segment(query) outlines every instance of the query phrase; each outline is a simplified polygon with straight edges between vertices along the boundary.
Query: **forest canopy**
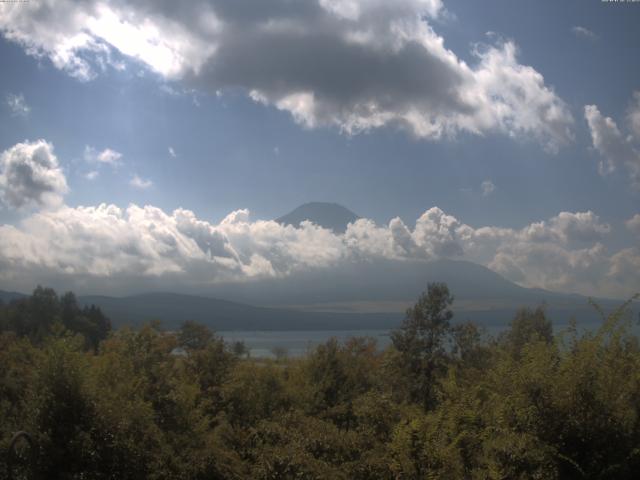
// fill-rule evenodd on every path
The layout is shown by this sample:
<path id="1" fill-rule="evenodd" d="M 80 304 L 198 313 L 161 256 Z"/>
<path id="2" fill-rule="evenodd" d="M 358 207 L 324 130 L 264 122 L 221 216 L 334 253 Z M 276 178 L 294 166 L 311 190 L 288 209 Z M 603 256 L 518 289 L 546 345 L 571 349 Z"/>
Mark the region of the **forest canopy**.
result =
<path id="1" fill-rule="evenodd" d="M 555 334 L 543 308 L 519 310 L 506 330 L 494 339 L 475 323 L 452 323 L 454 298 L 445 284 L 430 284 L 393 335 L 391 346 L 381 351 L 372 338 L 354 338 L 342 343 L 332 339 L 301 358 L 251 359 L 241 344 L 230 345 L 203 325 L 186 321 L 178 332 L 164 331 L 157 322 L 139 328 L 111 330 L 110 321 L 97 307 L 80 307 L 71 292 L 58 297 L 54 290 L 38 287 L 31 296 L 0 307 L 0 478 L 8 478 L 9 444 L 15 431 L 27 431 L 34 441 L 32 460 L 16 467 L 13 478 L 82 479 L 421 479 L 425 478 L 496 479 L 635 478 L 640 468 L 640 348 L 625 306 L 604 319 L 598 330 L 580 333 L 575 326 Z"/>

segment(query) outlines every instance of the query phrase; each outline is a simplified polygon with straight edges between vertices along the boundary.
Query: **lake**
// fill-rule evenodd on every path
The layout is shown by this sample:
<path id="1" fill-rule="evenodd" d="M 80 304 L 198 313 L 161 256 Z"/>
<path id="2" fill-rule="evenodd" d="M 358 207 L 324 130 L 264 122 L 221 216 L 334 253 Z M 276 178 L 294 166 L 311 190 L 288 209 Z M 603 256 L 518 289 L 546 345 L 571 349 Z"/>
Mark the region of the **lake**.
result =
<path id="1" fill-rule="evenodd" d="M 319 345 L 334 337 L 342 342 L 352 337 L 371 337 L 376 340 L 379 348 L 383 349 L 388 346 L 391 340 L 389 336 L 391 330 L 332 330 L 310 331 L 222 331 L 216 333 L 224 338 L 226 342 L 232 343 L 236 341 L 242 341 L 249 350 L 252 358 L 274 358 L 273 348 L 283 348 L 291 358 L 305 355 Z"/>
<path id="2" fill-rule="evenodd" d="M 390 334 L 391 330 L 319 330 L 315 331 L 303 330 L 287 330 L 285 331 L 220 331 L 216 333 L 223 337 L 226 342 L 232 343 L 236 341 L 242 341 L 249 350 L 252 358 L 274 358 L 273 348 L 279 348 L 284 349 L 289 357 L 297 357 L 305 355 L 319 345 L 334 337 L 342 343 L 352 337 L 370 337 L 375 339 L 380 350 L 386 348 L 391 342 Z M 491 336 L 495 336 L 505 329 L 505 325 L 490 325 L 485 327 L 486 332 Z M 579 330 L 583 331 L 596 329 L 600 323 L 591 322 L 579 324 Z M 568 323 L 554 324 L 554 330 L 558 332 L 564 330 L 568 327 Z M 636 324 L 633 332 L 638 333 Z"/>

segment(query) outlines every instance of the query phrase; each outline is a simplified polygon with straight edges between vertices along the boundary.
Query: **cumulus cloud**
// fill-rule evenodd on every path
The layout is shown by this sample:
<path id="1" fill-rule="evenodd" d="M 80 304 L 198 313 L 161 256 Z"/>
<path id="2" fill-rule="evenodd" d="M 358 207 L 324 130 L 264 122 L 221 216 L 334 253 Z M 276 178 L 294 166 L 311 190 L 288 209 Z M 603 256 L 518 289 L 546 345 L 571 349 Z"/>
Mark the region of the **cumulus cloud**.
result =
<path id="1" fill-rule="evenodd" d="M 606 270 L 608 259 L 604 246 L 600 243 L 588 248 L 572 250 L 553 243 L 529 243 L 515 240 L 500 247 L 493 260 L 489 263 L 489 267 L 505 276 L 524 285 L 544 288 L 554 290 L 588 293 L 603 292 L 604 284 L 607 283 Z M 605 290 L 612 292 L 616 290 Z"/>
<path id="2" fill-rule="evenodd" d="M 611 257 L 602 243 L 612 229 L 609 225 L 600 221 L 599 217 L 592 212 L 562 212 L 546 221 L 532 223 L 518 230 L 492 227 L 483 227 L 469 232 L 469 240 L 477 251 L 490 246 L 487 266 L 508 278 L 525 286 L 546 288 L 552 290 L 577 292 L 590 295 L 605 294 L 617 296 L 629 294 L 632 285 L 625 285 L 614 275 L 609 272 Z"/>
<path id="3" fill-rule="evenodd" d="M 170 156 L 175 159 L 176 157 L 177 159 L 177 155 L 173 147 L 169 147 L 168 150 Z"/>
<path id="4" fill-rule="evenodd" d="M 486 180 L 481 183 L 482 196 L 488 196 L 492 194 L 494 192 L 496 188 L 494 184 L 491 180 Z"/>
<path id="5" fill-rule="evenodd" d="M 151 206 L 139 207 L 133 204 L 124 210 L 112 205 L 101 205 L 97 207 L 62 208 L 55 211 L 40 212 L 24 220 L 19 227 L 0 226 L 0 262 L 8 266 L 5 274 L 10 275 L 13 269 L 42 269 L 69 275 L 84 275 L 108 278 L 132 276 L 153 277 L 168 275 L 182 275 L 195 282 L 209 282 L 260 278 L 288 274 L 302 268 L 312 268 L 335 263 L 342 254 L 342 240 L 329 231 L 307 223 L 298 228 L 263 221 L 251 222 L 245 210 L 233 211 L 218 226 L 198 219 L 192 212 L 179 209 L 170 214 Z"/>
<path id="6" fill-rule="evenodd" d="M 633 145 L 631 137 L 625 138 L 612 118 L 603 116 L 596 105 L 587 105 L 584 110 L 586 119 L 590 130 L 593 146 L 603 158 L 599 165 L 599 171 L 601 175 L 606 175 L 612 173 L 622 166 L 626 169 L 632 183 L 635 188 L 640 188 L 640 151 Z"/>
<path id="7" fill-rule="evenodd" d="M 63 196 L 67 193 L 68 188 L 65 176 L 53 151 L 53 145 L 43 140 L 32 142 L 19 143 L 0 154 L 0 199 L 7 206 L 13 208 L 53 206 L 61 204 Z"/>
<path id="8" fill-rule="evenodd" d="M 19 116 L 24 117 L 28 116 L 31 110 L 24 97 L 23 94 L 6 94 L 6 103 L 11 112 L 13 116 Z"/>
<path id="9" fill-rule="evenodd" d="M 131 179 L 129 183 L 132 187 L 139 189 L 147 189 L 153 186 L 153 182 L 151 180 L 142 178 L 136 174 Z"/>
<path id="10" fill-rule="evenodd" d="M 593 41 L 598 39 L 598 35 L 592 31 L 585 27 L 581 26 L 574 26 L 571 30 L 576 37 L 585 39 Z"/>
<path id="11" fill-rule="evenodd" d="M 85 161 L 92 163 L 109 165 L 115 167 L 121 165 L 122 154 L 110 148 L 107 148 L 101 151 L 99 151 L 94 148 L 90 146 L 85 146 L 84 155 Z"/>
<path id="12" fill-rule="evenodd" d="M 576 291 L 592 294 L 603 288 L 608 257 L 602 243 L 611 230 L 609 225 L 600 221 L 599 217 L 590 211 L 585 212 L 561 212 L 548 220 L 532 223 L 520 229 L 516 229 L 486 226 L 475 229 L 465 225 L 460 226 L 457 231 L 465 251 L 466 257 L 487 265 L 507 278 L 526 286 L 534 286 L 563 291 Z"/>
<path id="13" fill-rule="evenodd" d="M 548 230 L 557 236 L 564 244 L 575 243 L 587 243 L 601 240 L 610 233 L 611 227 L 605 223 L 601 223 L 599 217 L 590 211 L 585 212 L 562 212 L 550 219 L 549 223 Z"/>
<path id="14" fill-rule="evenodd" d="M 228 0 L 196 1 L 176 7 L 176 3 L 144 0 L 106 3 L 91 0 L 80 3 L 67 0 L 31 1 L 24 5 L 0 4 L 0 29 L 5 37 L 22 45 L 30 55 L 49 57 L 54 65 L 85 81 L 96 75 L 102 65 L 114 64 L 115 52 L 138 61 L 163 77 L 213 92 L 241 89 L 256 101 L 290 113 L 295 121 L 309 128 L 332 126 L 349 135 L 387 125 L 403 127 L 417 137 L 431 139 L 454 136 L 462 132 L 480 135 L 494 132 L 536 139 L 552 152 L 572 140 L 572 117 L 569 110 L 536 69 L 519 63 L 516 45 L 510 41 L 475 47 L 472 66 L 444 46 L 444 39 L 434 31 L 430 23 L 444 13 L 441 0 L 311 0 L 299 3 L 282 0 Z"/>

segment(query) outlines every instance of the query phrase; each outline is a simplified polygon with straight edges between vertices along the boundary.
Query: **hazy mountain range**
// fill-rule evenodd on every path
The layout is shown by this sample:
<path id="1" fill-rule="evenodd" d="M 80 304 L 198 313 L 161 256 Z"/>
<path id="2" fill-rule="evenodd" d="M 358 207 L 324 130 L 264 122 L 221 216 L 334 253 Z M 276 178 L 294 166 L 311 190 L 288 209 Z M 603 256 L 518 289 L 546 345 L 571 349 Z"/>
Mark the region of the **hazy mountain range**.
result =
<path id="1" fill-rule="evenodd" d="M 392 328 L 399 324 L 406 308 L 413 303 L 430 282 L 446 282 L 455 297 L 454 309 L 458 320 L 472 320 L 487 324 L 502 324 L 508 321 L 518 307 L 545 304 L 554 321 L 564 323 L 573 315 L 581 322 L 592 322 L 599 317 L 584 296 L 521 287 L 483 266 L 466 261 L 440 260 L 429 262 L 413 262 L 390 260 L 380 260 L 373 262 L 348 262 L 336 269 L 326 270 L 319 269 L 289 278 L 275 278 L 261 281 L 218 285 L 202 296 L 160 292 L 122 297 L 92 295 L 79 297 L 80 303 L 99 305 L 116 325 L 137 324 L 152 319 L 162 320 L 168 327 L 174 327 L 184 320 L 195 320 L 206 324 L 217 330 L 320 330 Z M 279 223 L 297 225 L 305 219 L 338 232 L 344 232 L 348 224 L 358 219 L 358 215 L 339 205 L 330 203 L 308 203 L 277 219 Z M 21 293 L 0 291 L 0 299 L 6 302 L 21 297 Z M 597 300 L 608 312 L 618 306 L 621 301 Z"/>

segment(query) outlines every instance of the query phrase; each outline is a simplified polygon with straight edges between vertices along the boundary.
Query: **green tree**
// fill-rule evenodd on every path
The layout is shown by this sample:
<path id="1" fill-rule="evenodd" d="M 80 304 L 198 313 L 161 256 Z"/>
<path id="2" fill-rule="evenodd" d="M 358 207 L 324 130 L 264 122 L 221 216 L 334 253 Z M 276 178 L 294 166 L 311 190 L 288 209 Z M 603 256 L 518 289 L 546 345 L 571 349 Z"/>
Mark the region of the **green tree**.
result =
<path id="1" fill-rule="evenodd" d="M 102 312 L 100 308 L 93 305 L 85 307 L 81 309 L 78 304 L 76 296 L 72 292 L 68 292 L 60 297 L 60 301 L 61 319 L 64 326 L 70 331 L 80 333 L 85 337 L 87 347 L 97 350 L 99 345 L 102 340 L 106 339 L 111 329 L 111 322 Z"/>
<path id="2" fill-rule="evenodd" d="M 277 361 L 281 361 L 285 360 L 288 356 L 288 350 L 286 347 L 282 346 L 274 346 L 271 350 L 272 355 L 274 356 Z"/>
<path id="3" fill-rule="evenodd" d="M 188 320 L 183 323 L 178 333 L 178 339 L 179 345 L 188 350 L 200 350 L 205 348 L 214 337 L 213 332 L 206 326 L 197 322 Z"/>
<path id="4" fill-rule="evenodd" d="M 62 329 L 66 329 L 71 332 L 83 334 L 85 340 L 85 347 L 97 350 L 100 342 L 106 338 L 111 330 L 111 322 L 98 307 L 92 305 L 81 309 L 74 294 L 70 291 L 59 297 L 53 289 L 38 286 L 31 296 L 15 301 L 8 305 L 0 307 L 0 331 L 14 331 L 17 335 L 28 337 L 33 343 L 42 344 L 47 337 Z"/>
<path id="5" fill-rule="evenodd" d="M 244 341 L 239 340 L 234 342 L 233 341 L 232 347 L 231 349 L 235 356 L 239 358 L 246 356 L 248 357 L 250 353 L 249 349 L 244 342 Z"/>
<path id="6" fill-rule="evenodd" d="M 553 329 L 552 322 L 547 318 L 544 306 L 540 306 L 533 310 L 527 307 L 519 309 L 511 322 L 508 330 L 500 336 L 500 341 L 514 356 L 519 356 L 524 346 L 533 342 L 540 341 L 548 344 L 553 341 Z"/>
<path id="7" fill-rule="evenodd" d="M 453 317 L 453 313 L 450 308 L 453 302 L 453 298 L 446 284 L 440 283 L 430 283 L 426 292 L 421 295 L 417 303 L 412 308 L 408 309 L 406 317 L 400 329 L 393 332 L 391 336 L 393 345 L 399 354 L 397 361 L 398 365 L 408 384 L 409 396 L 411 400 L 420 403 L 427 409 L 434 407 L 436 403 L 436 384 L 438 376 L 445 372 L 448 358 L 447 347 L 450 341 L 451 329 L 450 321 Z"/>

